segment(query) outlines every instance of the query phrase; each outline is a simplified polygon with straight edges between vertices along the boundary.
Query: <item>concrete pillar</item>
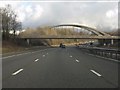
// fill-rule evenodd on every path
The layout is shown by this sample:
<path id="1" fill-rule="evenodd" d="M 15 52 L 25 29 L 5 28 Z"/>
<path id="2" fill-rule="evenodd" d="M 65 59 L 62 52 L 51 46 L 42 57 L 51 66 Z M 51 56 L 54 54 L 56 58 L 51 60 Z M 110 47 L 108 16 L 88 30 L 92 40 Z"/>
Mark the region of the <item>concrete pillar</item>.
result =
<path id="1" fill-rule="evenodd" d="M 113 39 L 111 39 L 111 45 L 115 44 L 114 43 Z"/>
<path id="2" fill-rule="evenodd" d="M 27 40 L 27 44 L 29 45 L 30 44 L 30 40 L 28 38 Z"/>

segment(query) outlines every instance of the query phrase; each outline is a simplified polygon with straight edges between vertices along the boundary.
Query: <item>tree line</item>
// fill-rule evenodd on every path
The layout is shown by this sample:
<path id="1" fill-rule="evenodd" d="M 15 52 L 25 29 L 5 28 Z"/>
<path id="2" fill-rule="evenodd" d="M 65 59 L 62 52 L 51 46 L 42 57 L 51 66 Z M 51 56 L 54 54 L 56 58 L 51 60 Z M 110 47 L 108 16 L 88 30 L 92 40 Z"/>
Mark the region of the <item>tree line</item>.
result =
<path id="1" fill-rule="evenodd" d="M 7 5 L 4 7 L 0 7 L 0 17 L 1 29 L 0 27 L 2 34 L 2 39 L 5 40 L 9 40 L 10 38 L 14 38 L 15 40 L 16 35 L 16 31 L 19 30 L 23 29 L 22 28 L 22 23 L 18 21 L 17 20 L 17 15 L 14 10 L 13 11 L 11 5 L 7 4 L 9 5 Z M 10 31 L 13 31 L 13 33 L 11 36 Z"/>

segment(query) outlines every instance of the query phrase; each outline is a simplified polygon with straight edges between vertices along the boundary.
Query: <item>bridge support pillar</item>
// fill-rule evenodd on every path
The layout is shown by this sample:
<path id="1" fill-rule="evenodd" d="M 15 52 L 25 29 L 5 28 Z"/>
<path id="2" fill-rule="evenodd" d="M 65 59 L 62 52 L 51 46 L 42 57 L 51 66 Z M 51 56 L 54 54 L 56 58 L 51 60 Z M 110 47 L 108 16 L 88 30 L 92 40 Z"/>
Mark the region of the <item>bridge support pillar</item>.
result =
<path id="1" fill-rule="evenodd" d="M 111 39 L 111 45 L 115 44 L 114 43 L 113 39 Z"/>
<path id="2" fill-rule="evenodd" d="M 30 39 L 27 39 L 27 44 L 30 45 Z"/>

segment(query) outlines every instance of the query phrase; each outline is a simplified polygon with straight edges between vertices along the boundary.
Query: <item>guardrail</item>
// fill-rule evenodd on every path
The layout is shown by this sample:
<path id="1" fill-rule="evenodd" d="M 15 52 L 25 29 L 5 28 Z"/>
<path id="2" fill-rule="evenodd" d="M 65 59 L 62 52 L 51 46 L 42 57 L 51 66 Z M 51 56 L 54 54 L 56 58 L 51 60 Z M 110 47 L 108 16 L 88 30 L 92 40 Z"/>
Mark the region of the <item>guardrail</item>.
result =
<path id="1" fill-rule="evenodd" d="M 78 46 L 80 49 L 86 52 L 97 55 L 104 57 L 110 58 L 118 60 L 120 60 L 120 50 L 116 49 L 108 49 L 104 48 L 92 47 L 88 47 Z"/>

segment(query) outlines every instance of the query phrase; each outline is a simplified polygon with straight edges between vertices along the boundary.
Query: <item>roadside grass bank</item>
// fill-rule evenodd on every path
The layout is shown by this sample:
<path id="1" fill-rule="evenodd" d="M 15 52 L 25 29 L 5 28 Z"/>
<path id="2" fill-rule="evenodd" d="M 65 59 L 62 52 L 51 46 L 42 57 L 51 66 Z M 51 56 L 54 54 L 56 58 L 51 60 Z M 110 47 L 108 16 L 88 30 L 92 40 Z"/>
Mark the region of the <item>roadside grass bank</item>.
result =
<path id="1" fill-rule="evenodd" d="M 10 42 L 3 41 L 2 44 L 2 46 L 0 48 L 2 50 L 2 54 L 1 52 L 0 54 L 5 55 L 9 54 L 22 52 L 27 51 L 33 50 L 44 49 L 52 47 L 50 46 L 21 46 L 14 43 Z"/>

